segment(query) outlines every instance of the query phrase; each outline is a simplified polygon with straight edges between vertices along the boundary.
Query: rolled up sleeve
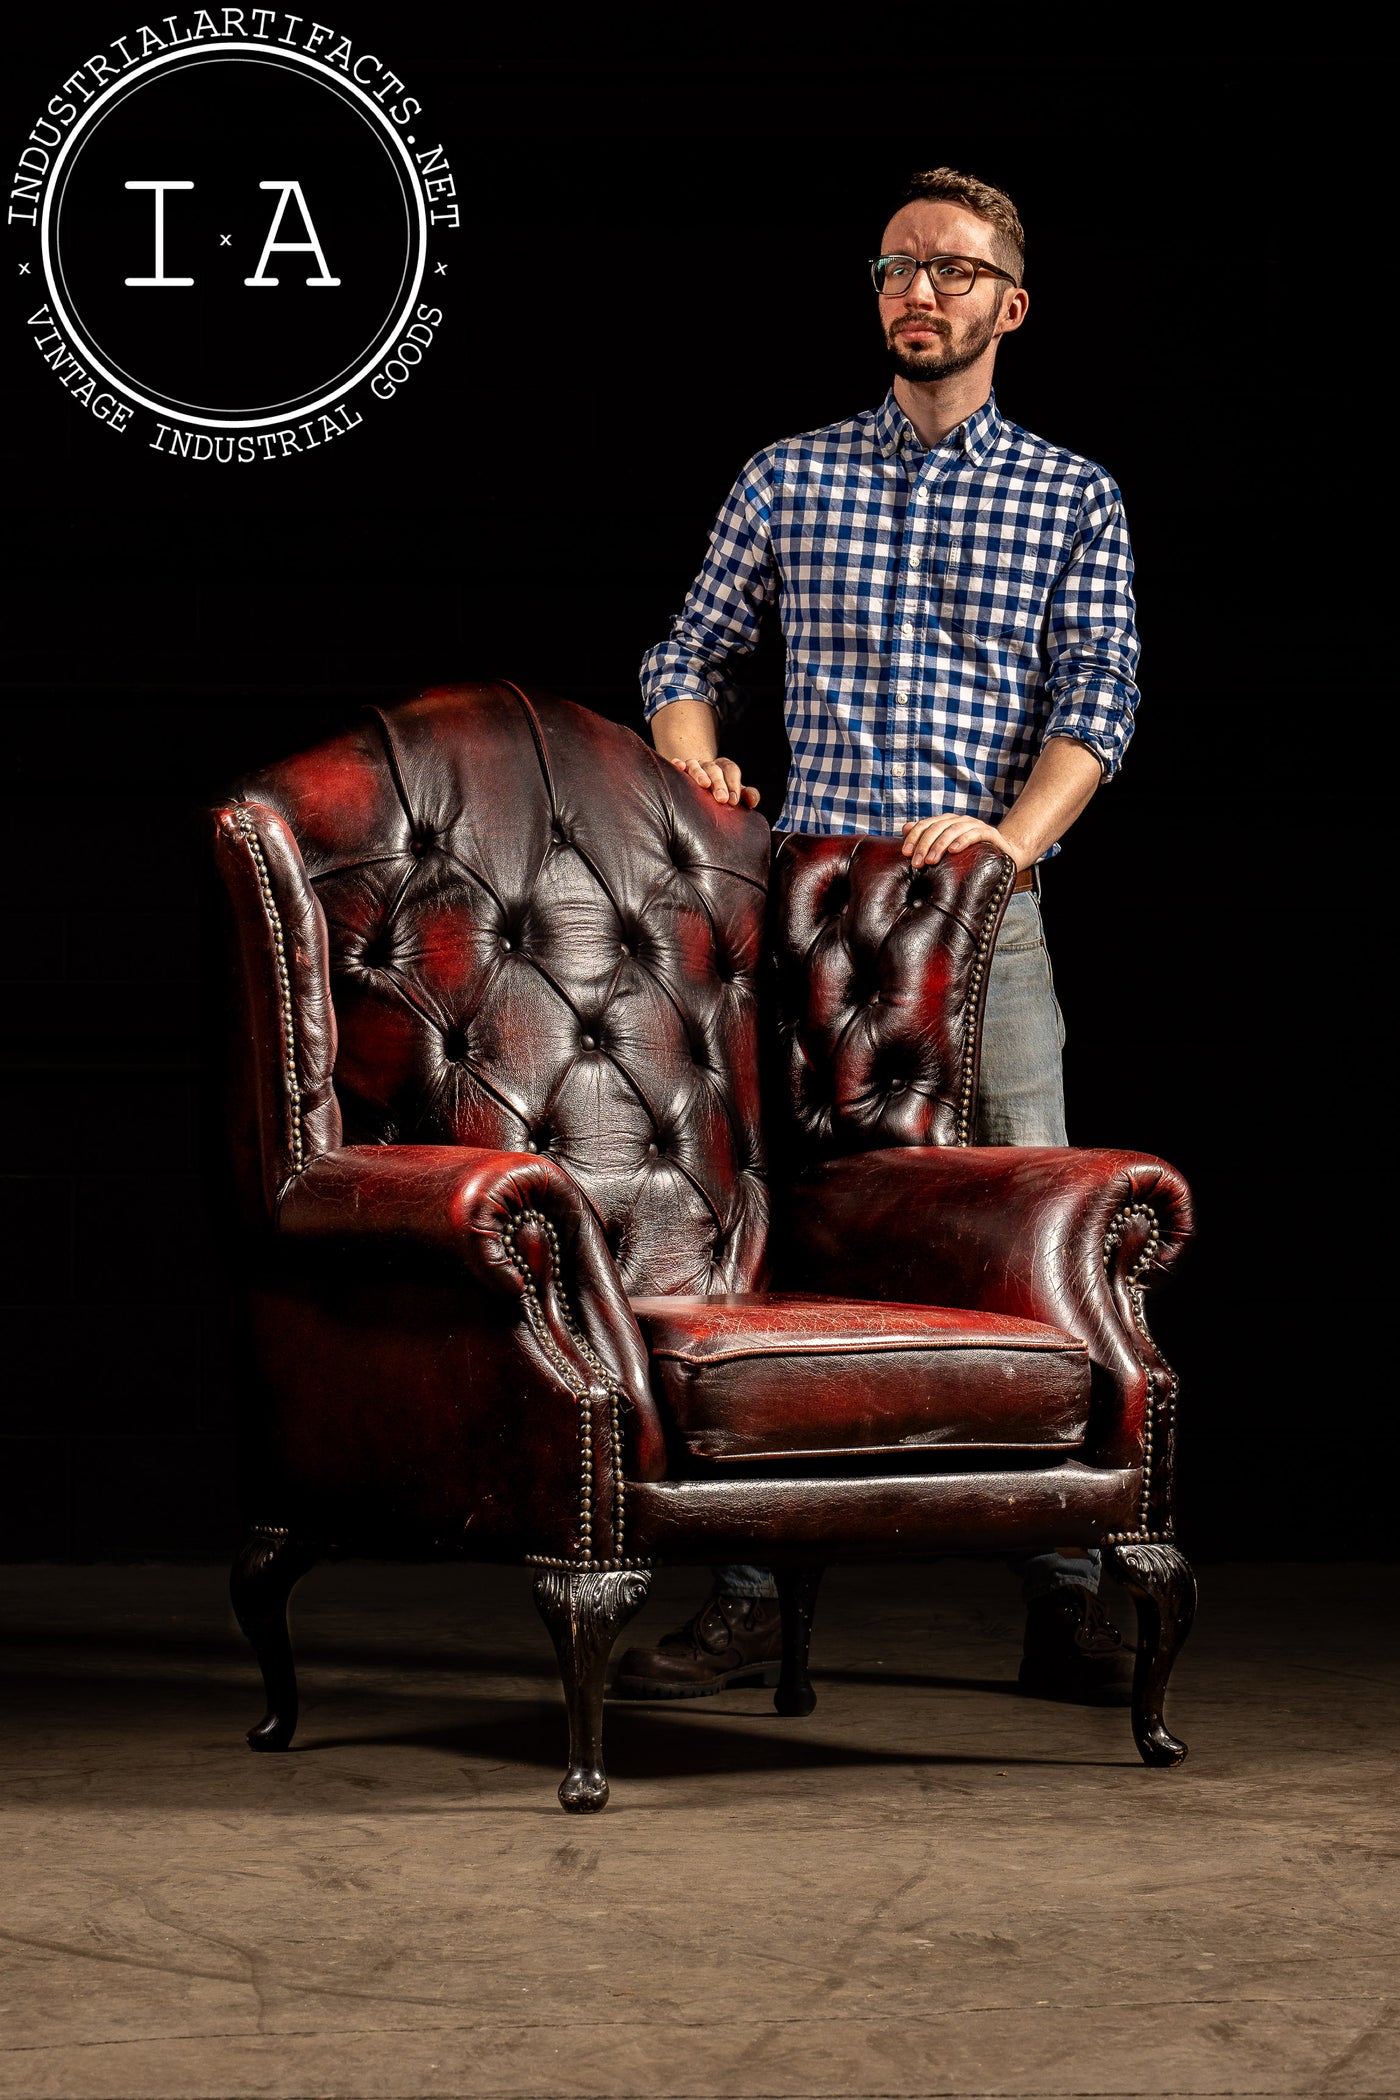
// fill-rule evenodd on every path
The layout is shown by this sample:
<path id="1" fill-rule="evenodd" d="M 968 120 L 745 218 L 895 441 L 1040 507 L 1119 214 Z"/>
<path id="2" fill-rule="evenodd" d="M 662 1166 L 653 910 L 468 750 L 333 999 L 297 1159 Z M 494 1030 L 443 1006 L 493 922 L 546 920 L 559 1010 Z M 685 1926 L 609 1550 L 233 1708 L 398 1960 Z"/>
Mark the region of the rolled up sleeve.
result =
<path id="1" fill-rule="evenodd" d="M 1048 673 L 1046 683 L 1052 702 L 1042 741 L 1066 735 L 1086 744 L 1098 757 L 1106 779 L 1116 774 L 1133 731 L 1138 692 L 1135 677 L 1140 651 L 1135 622 L 1132 554 L 1120 492 L 1107 476 L 1096 475 L 1084 492 L 1070 557 L 1052 595 L 1047 631 Z"/>
<path id="2" fill-rule="evenodd" d="M 777 598 L 779 578 L 771 538 L 772 474 L 761 454 L 742 473 L 716 519 L 704 563 L 666 640 L 649 650 L 641 663 L 641 682 L 645 716 L 649 719 L 662 707 L 685 698 L 719 706 L 726 665 L 733 657 L 747 655 L 758 645 L 763 609 Z"/>

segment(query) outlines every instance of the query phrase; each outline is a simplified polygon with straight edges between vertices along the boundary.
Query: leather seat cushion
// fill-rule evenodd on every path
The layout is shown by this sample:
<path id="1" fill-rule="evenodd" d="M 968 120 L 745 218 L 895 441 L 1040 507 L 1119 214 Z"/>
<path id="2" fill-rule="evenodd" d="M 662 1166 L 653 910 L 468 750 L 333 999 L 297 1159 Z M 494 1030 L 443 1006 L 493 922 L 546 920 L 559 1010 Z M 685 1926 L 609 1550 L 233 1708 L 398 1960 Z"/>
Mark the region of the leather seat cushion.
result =
<path id="1" fill-rule="evenodd" d="M 655 1396 L 690 1456 L 711 1463 L 917 1454 L 954 1450 L 1071 1450 L 1084 1443 L 1089 1413 L 1090 1369 L 1086 1346 L 1058 1329 L 1026 1319 L 939 1307 L 776 1293 L 635 1299 L 631 1304 L 651 1354 Z"/>

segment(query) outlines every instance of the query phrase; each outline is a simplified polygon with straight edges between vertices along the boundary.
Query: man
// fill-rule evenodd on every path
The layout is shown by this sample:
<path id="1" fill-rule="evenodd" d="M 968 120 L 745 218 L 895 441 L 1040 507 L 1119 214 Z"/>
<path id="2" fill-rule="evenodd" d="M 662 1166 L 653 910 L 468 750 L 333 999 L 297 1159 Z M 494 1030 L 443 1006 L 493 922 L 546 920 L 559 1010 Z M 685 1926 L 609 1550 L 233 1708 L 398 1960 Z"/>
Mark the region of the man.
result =
<path id="1" fill-rule="evenodd" d="M 1060 1018 L 1042 932 L 1038 868 L 1123 757 L 1137 701 L 1132 565 L 1120 494 L 1104 470 L 1003 420 L 991 388 L 998 343 L 1025 322 L 1024 234 L 1010 197 L 975 178 L 942 167 L 914 177 L 871 265 L 880 321 L 896 376 L 880 408 L 765 449 L 746 466 L 717 520 L 706 561 L 668 638 L 644 658 L 641 683 L 657 751 L 722 803 L 757 804 L 757 793 L 719 748 L 719 700 L 728 660 L 754 648 L 764 607 L 777 602 L 787 648 L 786 719 L 793 757 L 779 829 L 899 835 L 914 868 L 984 839 L 1014 858 L 1018 872 L 987 982 L 977 1143 L 1065 1145 Z M 773 1581 L 765 1569 L 718 1568 L 715 1593 L 699 1614 L 653 1649 L 631 1648 L 618 1665 L 617 1690 L 632 1697 L 697 1696 L 735 1684 L 775 1682 L 781 1642 Z M 1097 1599 L 1099 1555 L 1067 1549 L 1019 1564 L 1028 1611 L 1020 1687 L 1035 1695 L 1104 1703 L 1128 1698 L 1128 1652 Z M 811 302 L 811 280 L 797 288 L 801 258 L 772 251 L 772 287 Z"/>

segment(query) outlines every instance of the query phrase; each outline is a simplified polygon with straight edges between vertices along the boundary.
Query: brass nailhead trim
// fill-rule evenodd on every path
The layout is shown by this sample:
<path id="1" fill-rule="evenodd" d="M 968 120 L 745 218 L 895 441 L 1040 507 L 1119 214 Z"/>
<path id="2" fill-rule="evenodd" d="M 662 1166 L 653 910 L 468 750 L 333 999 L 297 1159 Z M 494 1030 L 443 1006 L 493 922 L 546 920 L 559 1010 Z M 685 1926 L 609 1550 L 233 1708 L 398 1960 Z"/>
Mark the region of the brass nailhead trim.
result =
<path id="1" fill-rule="evenodd" d="M 591 1570 L 650 1566 L 649 1562 L 634 1562 L 624 1558 L 625 1490 L 623 1479 L 620 1388 L 577 1325 L 562 1278 L 562 1263 L 557 1233 L 551 1221 L 537 1208 L 527 1208 L 502 1228 L 503 1241 L 522 1281 L 527 1319 L 544 1352 L 568 1389 L 577 1396 L 579 1406 L 580 1526 L 581 1560 L 565 1561 L 543 1556 L 525 1556 L 534 1565 Z M 614 1504 L 612 1558 L 600 1560 L 593 1557 L 592 1515 L 593 1457 L 590 1386 L 562 1352 L 552 1335 L 530 1270 L 516 1244 L 519 1227 L 529 1221 L 539 1226 L 549 1246 L 551 1273 L 565 1329 L 582 1357 L 608 1392 L 610 1405 L 610 1449 Z"/>
<path id="2" fill-rule="evenodd" d="M 292 1166 L 294 1174 L 303 1171 L 305 1163 L 301 1097 L 296 1065 L 296 1043 L 292 996 L 283 925 L 277 905 L 261 843 L 245 806 L 239 805 L 234 808 L 235 821 L 250 853 L 274 941 L 284 1049 L 284 1073 L 289 1101 Z"/>
<path id="3" fill-rule="evenodd" d="M 1166 1373 L 1166 1393 L 1159 1392 L 1159 1377 L 1138 1351 L 1134 1350 L 1147 1382 L 1148 1403 L 1144 1425 L 1143 1478 L 1138 1532 L 1110 1535 L 1104 1543 L 1171 1543 L 1171 1531 L 1153 1532 L 1148 1530 L 1154 1457 L 1154 1416 L 1160 1421 L 1164 1438 L 1171 1433 L 1179 1390 L 1179 1378 L 1162 1357 L 1146 1325 L 1144 1277 L 1158 1256 L 1162 1241 L 1160 1222 L 1152 1205 L 1139 1203 L 1123 1206 L 1111 1221 L 1105 1240 L 1102 1264 L 1107 1272 L 1114 1253 L 1132 1224 L 1146 1222 L 1149 1233 L 1144 1247 L 1124 1279 L 1136 1328 L 1164 1365 Z"/>
<path id="4" fill-rule="evenodd" d="M 1008 859 L 1003 878 L 994 895 L 974 960 L 965 1026 L 966 1032 L 963 1057 L 962 1086 L 958 1118 L 958 1145 L 966 1147 L 970 1141 L 974 1070 L 974 1051 L 979 1010 L 984 996 L 988 964 L 997 918 L 997 908 L 1016 877 L 1015 864 Z"/>
<path id="5" fill-rule="evenodd" d="M 523 1559 L 529 1565 L 569 1572 L 609 1572 L 635 1570 L 647 1572 L 657 1565 L 653 1560 L 630 1558 L 616 1558 L 584 1562 L 528 1553 Z"/>

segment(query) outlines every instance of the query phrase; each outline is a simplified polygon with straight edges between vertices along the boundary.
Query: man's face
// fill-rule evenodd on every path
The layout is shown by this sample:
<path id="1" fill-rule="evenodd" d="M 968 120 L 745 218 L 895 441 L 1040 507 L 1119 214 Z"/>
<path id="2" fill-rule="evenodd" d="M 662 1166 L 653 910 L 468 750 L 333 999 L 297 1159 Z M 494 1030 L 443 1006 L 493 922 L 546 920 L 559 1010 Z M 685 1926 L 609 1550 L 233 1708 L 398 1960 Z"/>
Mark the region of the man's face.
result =
<path id="1" fill-rule="evenodd" d="M 940 298 L 923 271 L 905 293 L 878 298 L 879 317 L 897 374 L 914 381 L 947 378 L 973 365 L 997 337 L 1020 324 L 1026 298 L 1003 279 L 980 275 L 967 295 Z M 887 225 L 881 244 L 881 254 L 903 253 L 921 260 L 939 254 L 958 254 L 996 263 L 992 248 L 994 228 L 962 207 L 949 202 L 920 200 L 905 205 Z"/>

